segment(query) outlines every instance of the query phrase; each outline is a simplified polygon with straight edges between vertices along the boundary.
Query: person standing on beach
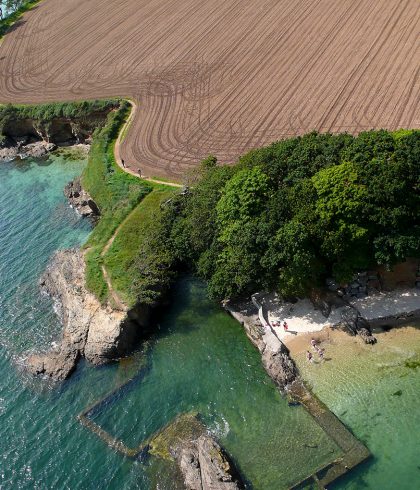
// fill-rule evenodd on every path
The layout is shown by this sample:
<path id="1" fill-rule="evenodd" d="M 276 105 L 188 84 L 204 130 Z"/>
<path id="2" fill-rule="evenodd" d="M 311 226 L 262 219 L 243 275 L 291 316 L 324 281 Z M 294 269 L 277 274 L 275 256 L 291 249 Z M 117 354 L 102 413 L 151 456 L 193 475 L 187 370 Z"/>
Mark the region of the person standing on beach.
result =
<path id="1" fill-rule="evenodd" d="M 283 323 L 284 332 L 288 332 L 288 325 L 285 320 Z"/>

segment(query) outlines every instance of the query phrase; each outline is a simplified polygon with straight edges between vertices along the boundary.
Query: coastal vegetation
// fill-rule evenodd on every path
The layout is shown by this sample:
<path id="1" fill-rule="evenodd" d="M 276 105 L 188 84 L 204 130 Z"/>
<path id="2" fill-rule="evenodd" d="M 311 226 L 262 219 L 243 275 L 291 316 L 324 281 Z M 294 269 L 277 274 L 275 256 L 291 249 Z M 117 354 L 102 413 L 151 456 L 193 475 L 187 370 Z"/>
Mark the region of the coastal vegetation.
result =
<path id="1" fill-rule="evenodd" d="M 405 258 L 420 256 L 420 130 L 390 132 L 382 130 L 365 132 L 355 137 L 348 134 L 333 135 L 313 133 L 277 142 L 269 146 L 251 151 L 232 166 L 218 166 L 215 157 L 208 157 L 191 176 L 192 190 L 186 195 L 177 195 L 165 209 L 162 240 L 174 261 L 174 268 L 188 267 L 207 280 L 212 296 L 220 299 L 251 293 L 263 288 L 275 290 L 287 296 L 302 296 L 311 288 L 322 284 L 328 276 L 339 282 L 349 281 L 355 272 L 383 264 L 389 267 Z"/>
<path id="2" fill-rule="evenodd" d="M 2 6 L 1 3 L 3 3 L 6 10 L 10 13 L 0 20 L 0 39 L 5 35 L 7 31 L 19 18 L 22 14 L 29 10 L 41 0 L 7 0 L 0 3 L 0 7 Z"/>
<path id="3" fill-rule="evenodd" d="M 0 145 L 6 141 L 7 137 L 6 128 L 10 122 L 17 122 L 27 120 L 33 120 L 36 125 L 41 125 L 46 128 L 56 119 L 65 119 L 72 120 L 77 119 L 82 120 L 88 116 L 95 113 L 105 113 L 120 106 L 120 102 L 117 98 L 100 100 L 73 102 L 68 102 L 50 103 L 34 105 L 21 105 L 13 104 L 0 105 Z"/>
<path id="4" fill-rule="evenodd" d="M 160 237 L 160 204 L 174 192 L 169 187 L 148 182 L 123 171 L 116 163 L 114 153 L 114 146 L 119 132 L 129 114 L 130 106 L 129 102 L 121 101 L 118 109 L 109 113 L 107 123 L 95 132 L 87 166 L 82 176 L 82 185 L 99 207 L 101 214 L 100 220 L 92 232 L 86 244 L 86 283 L 88 288 L 103 304 L 109 297 L 109 289 L 102 270 L 102 264 L 106 267 L 114 288 L 128 306 L 132 306 L 140 299 L 142 303 L 151 304 L 158 298 L 163 285 L 168 281 L 170 276 L 163 273 L 166 261 L 166 251 L 158 254 L 159 260 L 153 259 L 161 245 L 153 238 L 158 232 Z"/>

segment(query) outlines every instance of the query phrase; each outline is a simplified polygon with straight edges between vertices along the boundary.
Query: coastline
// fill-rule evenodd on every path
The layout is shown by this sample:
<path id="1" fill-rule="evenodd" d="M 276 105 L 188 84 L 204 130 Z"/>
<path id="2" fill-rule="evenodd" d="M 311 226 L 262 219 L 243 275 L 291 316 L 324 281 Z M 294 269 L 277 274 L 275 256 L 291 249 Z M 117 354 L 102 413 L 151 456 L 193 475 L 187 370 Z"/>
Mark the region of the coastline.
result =
<path id="1" fill-rule="evenodd" d="M 266 310 L 267 321 L 263 326 L 259 317 L 257 308 L 252 301 L 226 302 L 224 307 L 244 328 L 248 337 L 263 355 L 269 351 L 273 353 L 279 352 L 283 346 L 288 353 L 305 339 L 307 345 L 312 337 L 323 339 L 328 336 L 328 332 L 338 330 L 346 330 L 346 326 L 343 322 L 342 313 L 346 306 L 332 306 L 327 316 L 313 305 L 309 299 L 302 299 L 294 303 L 280 302 L 275 294 L 270 294 L 260 296 L 259 300 L 263 303 Z M 401 288 L 393 291 L 379 292 L 361 299 L 354 299 L 349 302 L 350 306 L 359 312 L 368 323 L 369 327 L 376 333 L 384 332 L 395 326 L 403 325 L 420 320 L 420 288 Z M 286 332 L 281 325 L 284 320 L 289 325 Z M 342 334 L 351 337 L 355 335 L 348 332 Z"/>
<path id="2" fill-rule="evenodd" d="M 362 299 L 354 298 L 349 301 L 348 305 L 338 304 L 331 304 L 328 313 L 322 311 L 307 298 L 301 299 L 294 303 L 281 302 L 275 294 L 259 295 L 266 311 L 267 319 L 275 333 L 275 337 L 265 330 L 264 335 L 268 341 L 273 342 L 273 346 L 280 341 L 287 345 L 297 335 L 320 331 L 327 327 L 337 328 L 343 326 L 342 314 L 346 307 L 350 306 L 359 312 L 360 316 L 366 320 L 371 328 L 375 329 L 385 326 L 395 326 L 406 323 L 408 321 L 420 318 L 420 288 L 401 288 L 391 291 L 374 293 Z M 257 316 L 254 310 L 254 315 L 246 313 L 247 309 L 243 302 L 242 306 L 243 310 L 242 314 L 235 313 L 241 323 L 245 321 L 257 321 Z M 288 331 L 284 330 L 280 323 L 284 321 L 288 323 Z M 250 301 L 248 308 L 252 311 Z"/>
<path id="3" fill-rule="evenodd" d="M 343 455 L 295 484 L 291 489 L 315 483 L 323 488 L 370 458 L 371 454 L 368 448 L 352 434 L 336 415 L 320 401 L 317 395 L 312 392 L 313 386 L 310 380 L 308 389 L 307 370 L 301 367 L 310 364 L 321 364 L 331 358 L 327 357 L 307 363 L 306 354 L 311 347 L 311 341 L 315 340 L 318 346 L 325 350 L 328 357 L 331 344 L 353 344 L 360 347 L 361 352 L 368 352 L 375 348 L 364 340 L 345 332 L 346 326 L 343 322 L 342 310 L 350 306 L 360 314 L 360 309 L 371 327 L 375 326 L 375 332 L 379 333 L 380 339 L 387 338 L 386 327 L 420 319 L 420 290 L 416 288 L 406 288 L 388 292 L 374 294 L 362 299 L 353 299 L 349 305 L 331 306 L 327 315 L 321 312 L 307 299 L 294 303 L 280 303 L 275 295 L 259 295 L 258 301 L 249 301 L 224 304 L 225 309 L 238 321 L 242 324 L 248 337 L 261 353 L 263 366 L 280 391 L 286 394 L 291 402 L 302 404 L 324 431 L 343 450 Z M 290 327 L 287 333 L 279 324 L 285 319 Z M 398 334 L 391 330 L 387 337 L 391 337 Z M 259 301 L 263 302 L 267 311 L 263 315 L 263 307 Z"/>

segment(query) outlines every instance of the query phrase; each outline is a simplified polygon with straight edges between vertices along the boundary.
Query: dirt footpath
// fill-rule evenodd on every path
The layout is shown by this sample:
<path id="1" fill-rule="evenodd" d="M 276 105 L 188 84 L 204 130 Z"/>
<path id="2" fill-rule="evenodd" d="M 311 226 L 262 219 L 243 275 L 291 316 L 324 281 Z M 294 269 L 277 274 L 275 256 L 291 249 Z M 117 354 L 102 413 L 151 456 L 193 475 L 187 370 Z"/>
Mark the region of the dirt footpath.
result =
<path id="1" fill-rule="evenodd" d="M 139 106 L 121 149 L 122 158 L 147 176 L 178 177 L 211 152 L 223 162 L 233 161 L 248 149 L 312 130 L 355 133 L 372 128 L 420 127 L 419 101 L 420 91 L 417 43 L 420 30 L 420 12 L 418 0 L 378 0 L 374 2 L 359 0 L 206 0 L 89 0 L 44 0 L 17 23 L 0 45 L 0 102 L 25 102 L 30 103 L 114 96 L 130 96 Z"/>

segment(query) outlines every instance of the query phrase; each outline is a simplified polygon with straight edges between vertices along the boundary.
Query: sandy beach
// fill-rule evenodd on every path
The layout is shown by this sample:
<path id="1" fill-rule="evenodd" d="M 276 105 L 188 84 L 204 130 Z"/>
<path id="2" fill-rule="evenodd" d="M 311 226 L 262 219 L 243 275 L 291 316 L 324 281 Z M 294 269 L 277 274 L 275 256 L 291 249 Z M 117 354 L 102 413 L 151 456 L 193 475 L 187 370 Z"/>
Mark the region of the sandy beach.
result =
<path id="1" fill-rule="evenodd" d="M 296 342 L 296 338 L 308 334 L 326 335 L 319 333 L 327 327 L 336 327 L 340 325 L 343 307 L 333 308 L 327 318 L 321 311 L 316 309 L 309 299 L 299 300 L 295 303 L 282 303 L 273 295 L 268 295 L 263 298 L 265 310 L 276 335 L 266 335 L 268 340 L 275 336 L 289 347 Z M 393 325 L 399 323 L 405 323 L 420 316 L 420 290 L 416 288 L 405 288 L 387 292 L 383 292 L 368 296 L 362 299 L 353 299 L 349 304 L 358 310 L 363 317 L 374 327 L 384 324 Z M 285 331 L 282 324 L 285 320 L 289 330 Z"/>

